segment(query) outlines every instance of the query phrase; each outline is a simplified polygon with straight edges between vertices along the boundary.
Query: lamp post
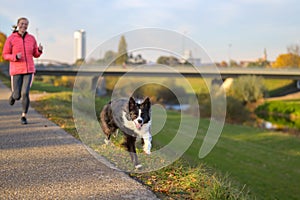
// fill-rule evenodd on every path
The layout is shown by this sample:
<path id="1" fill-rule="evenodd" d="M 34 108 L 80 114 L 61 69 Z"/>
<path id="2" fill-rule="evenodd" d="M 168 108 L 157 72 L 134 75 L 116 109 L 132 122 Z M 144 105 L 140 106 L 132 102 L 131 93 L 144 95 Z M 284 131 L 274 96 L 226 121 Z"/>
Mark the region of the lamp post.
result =
<path id="1" fill-rule="evenodd" d="M 231 64 L 231 49 L 232 45 L 230 42 L 228 45 L 228 66 L 232 65 Z"/>

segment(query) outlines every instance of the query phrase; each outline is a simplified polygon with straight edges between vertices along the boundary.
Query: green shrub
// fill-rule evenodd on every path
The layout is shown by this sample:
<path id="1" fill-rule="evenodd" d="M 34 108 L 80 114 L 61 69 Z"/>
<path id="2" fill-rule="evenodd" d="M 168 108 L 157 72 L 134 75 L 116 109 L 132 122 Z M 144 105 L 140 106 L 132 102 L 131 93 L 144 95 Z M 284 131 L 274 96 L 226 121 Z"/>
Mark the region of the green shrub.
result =
<path id="1" fill-rule="evenodd" d="M 243 103 L 243 102 L 231 96 L 227 96 L 226 103 L 226 121 L 229 122 L 235 122 L 242 123 L 246 121 L 250 118 L 251 113 L 250 112 Z M 211 98 L 209 94 L 207 93 L 200 93 L 202 94 L 197 94 L 197 96 L 199 103 L 201 117 L 211 117 Z M 217 98 L 214 102 L 218 102 L 218 97 L 218 96 L 217 96 L 213 98 Z M 215 109 L 218 109 L 218 104 L 216 107 L 215 105 Z M 222 96 L 219 99 L 223 100 Z M 221 108 L 223 108 L 222 105 Z M 221 109 L 220 112 L 222 112 Z"/>
<path id="2" fill-rule="evenodd" d="M 244 102 L 244 103 L 255 102 L 263 97 L 266 90 L 265 89 L 263 79 L 262 77 L 254 76 L 241 76 L 236 79 L 235 79 L 229 92 L 228 93 L 229 95 L 234 97 L 235 98 Z"/>
<path id="3" fill-rule="evenodd" d="M 247 108 L 241 101 L 230 96 L 227 96 L 227 105 L 226 120 L 229 122 L 234 122 L 241 123 L 245 122 L 250 119 L 251 112 L 247 109 Z"/>
<path id="4" fill-rule="evenodd" d="M 75 80 L 75 77 L 73 76 L 62 76 L 60 77 L 56 77 L 58 78 L 54 79 L 54 86 L 62 86 L 72 88 L 74 84 Z"/>
<path id="5" fill-rule="evenodd" d="M 273 101 L 271 102 L 267 102 L 262 105 L 261 104 L 258 108 L 257 106 L 256 112 L 262 112 L 262 111 L 270 113 L 275 113 L 285 115 L 290 115 L 292 114 L 300 117 L 300 103 L 295 102 Z"/>
<path id="6" fill-rule="evenodd" d="M 74 84 L 75 80 L 75 76 L 36 76 L 35 79 L 37 81 L 44 82 L 42 83 L 50 84 L 56 87 L 61 86 L 63 87 L 72 88 Z"/>
<path id="7" fill-rule="evenodd" d="M 255 112 L 259 117 L 271 122 L 279 125 L 283 125 L 287 126 L 291 128 L 300 128 L 300 103 L 296 101 L 274 101 L 270 102 L 267 102 L 263 104 L 256 108 Z"/>
<path id="8" fill-rule="evenodd" d="M 54 76 L 38 76 L 38 79 L 36 80 L 42 81 L 44 83 L 53 84 L 56 77 Z"/>

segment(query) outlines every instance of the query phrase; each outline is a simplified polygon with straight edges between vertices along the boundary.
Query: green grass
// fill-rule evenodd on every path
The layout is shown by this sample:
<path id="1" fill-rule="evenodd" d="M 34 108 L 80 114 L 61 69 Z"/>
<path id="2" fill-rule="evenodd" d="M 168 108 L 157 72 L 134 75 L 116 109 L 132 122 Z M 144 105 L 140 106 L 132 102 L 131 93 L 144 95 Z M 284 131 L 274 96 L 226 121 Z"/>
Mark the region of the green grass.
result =
<path id="1" fill-rule="evenodd" d="M 46 94 L 39 99 L 39 101 L 37 101 L 31 102 L 31 104 L 36 110 L 44 115 L 50 120 L 57 124 L 76 138 L 79 139 L 73 120 L 72 106 L 71 102 L 72 96 L 72 92 L 69 92 L 65 91 L 67 92 L 52 93 Z"/>
<path id="2" fill-rule="evenodd" d="M 250 127 L 226 124 L 221 136 L 216 146 L 210 154 L 202 160 L 197 157 L 203 138 L 203 134 L 207 129 L 209 121 L 205 119 L 201 119 L 200 128 L 196 139 L 187 152 L 186 151 L 185 157 L 196 164 L 203 163 L 218 170 L 222 173 L 229 173 L 231 177 L 242 185 L 246 185 L 255 196 L 259 199 L 295 199 L 300 198 L 299 182 L 300 180 L 300 138 L 295 136 L 288 135 L 280 132 L 272 132 Z M 167 131 L 173 125 L 171 124 L 163 130 L 168 133 L 169 137 L 165 137 L 166 133 L 154 136 L 154 141 L 162 145 L 168 143 L 169 139 L 173 137 L 171 132 Z M 172 121 L 174 126 L 179 123 L 179 118 Z"/>
<path id="3" fill-rule="evenodd" d="M 44 91 L 50 93 L 52 93 L 64 91 L 72 91 L 72 89 L 70 88 L 59 86 L 55 87 L 54 88 L 52 84 L 40 82 L 41 81 L 34 81 L 32 85 L 31 90 L 33 93 L 37 93 L 44 92 Z"/>
<path id="4" fill-rule="evenodd" d="M 209 199 L 213 200 L 218 199 L 240 199 L 238 200 L 247 199 L 251 199 L 249 195 L 245 189 L 237 189 L 237 187 L 232 185 L 232 183 L 227 175 L 221 176 L 215 173 L 213 174 L 209 171 L 207 166 L 200 164 L 196 166 L 191 166 L 182 159 L 181 159 L 162 169 L 148 173 L 140 174 L 133 174 L 132 176 L 150 187 L 157 194 L 159 198 L 164 199 Z"/>
<path id="5" fill-rule="evenodd" d="M 226 125 L 224 129 L 221 137 L 216 147 L 204 160 L 209 165 L 224 172 L 228 172 L 235 179 L 242 184 L 246 184 L 253 193 L 260 199 L 298 199 L 300 195 L 299 187 L 300 173 L 299 169 L 300 165 L 300 139 L 294 136 L 288 135 L 278 132 L 273 132 L 263 131 L 259 129 L 249 128 L 242 126 L 230 125 Z"/>
<path id="6" fill-rule="evenodd" d="M 264 79 L 264 84 L 267 89 L 267 90 L 271 91 L 276 90 L 289 85 L 293 83 L 294 82 L 293 80 L 285 79 Z"/>
<path id="7" fill-rule="evenodd" d="M 201 78 L 171 78 L 173 79 L 162 77 L 122 77 L 122 80 L 117 77 L 108 77 L 110 76 L 106 77 L 106 86 L 108 90 L 113 90 L 117 83 L 121 86 L 125 86 L 129 83 L 133 83 L 131 82 L 138 83 L 154 83 L 163 83 L 167 82 L 171 80 L 175 83 L 173 84 L 184 88 L 187 93 L 196 93 L 203 92 L 207 93 L 209 85 L 207 87 L 205 80 Z"/>
<path id="8" fill-rule="evenodd" d="M 269 96 L 277 96 L 279 94 L 286 92 L 288 90 L 293 90 L 294 87 L 295 89 L 295 85 L 293 80 L 288 80 L 277 79 L 279 80 L 273 79 L 264 79 L 264 85 L 266 88 L 269 94 Z"/>

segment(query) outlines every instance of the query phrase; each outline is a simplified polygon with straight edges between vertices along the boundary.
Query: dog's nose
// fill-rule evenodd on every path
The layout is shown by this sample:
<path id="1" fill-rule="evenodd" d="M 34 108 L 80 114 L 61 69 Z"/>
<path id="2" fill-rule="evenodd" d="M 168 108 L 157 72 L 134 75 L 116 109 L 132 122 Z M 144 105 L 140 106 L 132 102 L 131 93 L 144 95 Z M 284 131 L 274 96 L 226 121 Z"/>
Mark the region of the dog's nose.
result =
<path id="1" fill-rule="evenodd" d="M 139 119 L 137 120 L 139 124 L 142 124 L 143 120 Z"/>

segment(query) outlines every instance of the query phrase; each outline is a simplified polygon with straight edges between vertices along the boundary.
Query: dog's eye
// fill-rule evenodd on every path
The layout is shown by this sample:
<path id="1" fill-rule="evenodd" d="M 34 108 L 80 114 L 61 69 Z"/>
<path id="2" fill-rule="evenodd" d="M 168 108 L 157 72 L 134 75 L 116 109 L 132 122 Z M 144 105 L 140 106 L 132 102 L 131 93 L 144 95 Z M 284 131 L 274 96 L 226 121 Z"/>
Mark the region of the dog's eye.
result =
<path id="1" fill-rule="evenodd" d="M 138 115 L 134 112 L 133 111 L 131 112 L 130 113 L 131 118 L 136 118 Z"/>

